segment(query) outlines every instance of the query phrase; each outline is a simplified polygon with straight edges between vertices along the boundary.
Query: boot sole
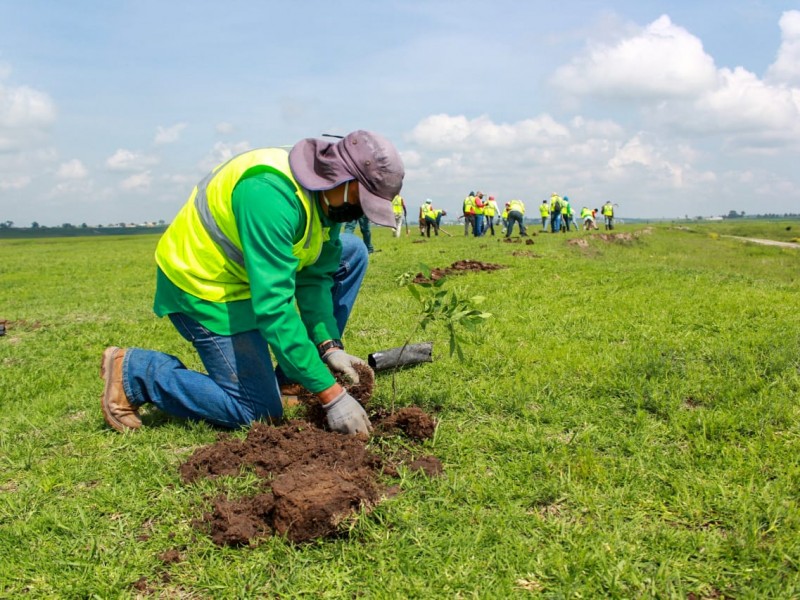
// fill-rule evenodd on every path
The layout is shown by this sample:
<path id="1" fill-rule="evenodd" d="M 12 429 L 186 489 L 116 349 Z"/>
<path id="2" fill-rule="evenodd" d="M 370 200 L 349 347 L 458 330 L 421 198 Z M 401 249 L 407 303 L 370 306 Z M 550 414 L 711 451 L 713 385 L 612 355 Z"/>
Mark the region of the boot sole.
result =
<path id="1" fill-rule="evenodd" d="M 111 383 L 111 378 L 110 374 L 113 369 L 113 362 L 116 355 L 120 348 L 118 347 L 109 347 L 103 352 L 100 370 L 100 375 L 104 382 L 104 387 L 103 394 L 101 398 L 101 407 L 104 419 L 109 426 L 118 431 L 123 433 L 127 431 L 138 429 L 138 427 L 132 428 L 127 426 L 115 418 L 111 413 L 107 405 L 107 399 L 110 391 Z"/>

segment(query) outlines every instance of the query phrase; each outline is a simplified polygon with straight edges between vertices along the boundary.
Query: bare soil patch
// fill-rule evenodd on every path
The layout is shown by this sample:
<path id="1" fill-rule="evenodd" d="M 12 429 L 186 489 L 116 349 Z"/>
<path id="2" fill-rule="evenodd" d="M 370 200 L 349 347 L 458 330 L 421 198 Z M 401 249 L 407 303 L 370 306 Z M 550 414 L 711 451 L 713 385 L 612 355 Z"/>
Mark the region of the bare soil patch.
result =
<path id="1" fill-rule="evenodd" d="M 223 493 L 212 499 L 210 509 L 194 523 L 218 545 L 245 546 L 267 536 L 278 535 L 296 543 L 341 535 L 360 513 L 368 513 L 382 500 L 396 493 L 396 489 L 384 483 L 386 477 L 397 476 L 400 465 L 435 477 L 443 472 L 442 462 L 434 456 L 415 456 L 413 451 L 405 450 L 402 455 L 384 456 L 369 448 L 367 435 L 350 436 L 323 430 L 324 414 L 315 397 L 300 387 L 296 398 L 306 407 L 308 420 L 295 419 L 278 427 L 256 422 L 243 440 L 224 433 L 216 443 L 198 449 L 179 467 L 183 483 L 190 484 L 200 479 L 212 479 L 255 474 L 261 480 L 254 495 L 233 498 Z M 398 410 L 393 415 L 374 417 L 375 434 L 382 436 L 400 435 L 415 443 L 431 438 L 435 432 L 436 421 L 419 408 L 412 406 Z M 348 386 L 348 391 L 366 406 L 374 388 L 374 377 L 370 368 L 364 367 L 359 386 Z"/>
<path id="2" fill-rule="evenodd" d="M 466 259 L 454 262 L 448 267 L 431 269 L 430 279 L 420 272 L 413 278 L 413 283 L 430 283 L 446 276 L 468 272 L 493 271 L 507 268 L 498 264 L 486 263 L 479 261 Z"/>

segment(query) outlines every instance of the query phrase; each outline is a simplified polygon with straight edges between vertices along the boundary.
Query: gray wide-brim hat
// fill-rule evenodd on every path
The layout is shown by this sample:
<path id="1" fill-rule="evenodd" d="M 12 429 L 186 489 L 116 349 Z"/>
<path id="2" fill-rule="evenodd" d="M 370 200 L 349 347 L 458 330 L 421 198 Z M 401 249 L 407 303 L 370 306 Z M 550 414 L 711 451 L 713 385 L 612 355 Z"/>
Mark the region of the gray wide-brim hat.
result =
<path id="1" fill-rule="evenodd" d="M 399 154 L 391 142 L 376 133 L 359 130 L 349 134 L 337 142 L 311 138 L 304 139 L 294 145 L 289 154 L 289 163 L 294 176 L 301 185 L 311 191 L 326 191 L 352 179 L 358 180 L 360 204 L 368 219 L 379 226 L 396 227 L 391 201 L 400 192 L 404 175 L 404 167 Z"/>

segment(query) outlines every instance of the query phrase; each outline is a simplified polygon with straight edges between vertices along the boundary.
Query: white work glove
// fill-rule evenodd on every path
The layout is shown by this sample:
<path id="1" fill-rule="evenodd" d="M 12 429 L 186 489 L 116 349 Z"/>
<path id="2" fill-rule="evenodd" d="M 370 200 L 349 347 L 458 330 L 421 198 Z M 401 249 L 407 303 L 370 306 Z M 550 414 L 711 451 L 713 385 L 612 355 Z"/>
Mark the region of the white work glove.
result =
<path id="1" fill-rule="evenodd" d="M 346 391 L 344 391 L 331 402 L 322 405 L 325 412 L 327 424 L 330 430 L 346 434 L 367 433 L 373 429 L 366 413 L 361 404 Z"/>
<path id="2" fill-rule="evenodd" d="M 335 349 L 323 355 L 322 359 L 331 370 L 335 373 L 340 373 L 353 384 L 359 384 L 359 377 L 354 365 L 367 365 L 367 363 L 358 357 L 350 355 L 343 350 L 339 349 Z"/>

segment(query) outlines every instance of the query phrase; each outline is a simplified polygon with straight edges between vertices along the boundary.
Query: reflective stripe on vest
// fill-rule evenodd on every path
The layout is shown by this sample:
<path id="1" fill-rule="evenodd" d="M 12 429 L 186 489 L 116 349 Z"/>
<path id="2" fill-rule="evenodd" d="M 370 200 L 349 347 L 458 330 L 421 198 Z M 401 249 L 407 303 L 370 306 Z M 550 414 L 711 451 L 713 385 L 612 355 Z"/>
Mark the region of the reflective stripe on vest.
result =
<path id="1" fill-rule="evenodd" d="M 306 225 L 302 237 L 292 246 L 292 253 L 299 261 L 297 271 L 317 261 L 325 238 L 330 237 L 327 228 L 323 228 L 317 210 L 316 200 L 296 182 L 288 163 L 288 151 L 277 148 L 265 148 L 243 153 L 218 166 L 195 187 L 189 199 L 162 237 L 156 250 L 156 262 L 168 278 L 181 289 L 201 299 L 217 302 L 227 302 L 250 298 L 249 277 L 245 269 L 241 243 L 233 212 L 232 201 L 233 190 L 244 177 L 257 173 L 269 172 L 277 174 L 292 184 L 305 214 Z"/>

